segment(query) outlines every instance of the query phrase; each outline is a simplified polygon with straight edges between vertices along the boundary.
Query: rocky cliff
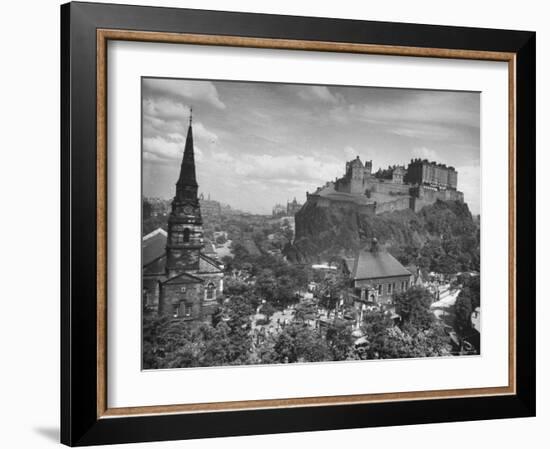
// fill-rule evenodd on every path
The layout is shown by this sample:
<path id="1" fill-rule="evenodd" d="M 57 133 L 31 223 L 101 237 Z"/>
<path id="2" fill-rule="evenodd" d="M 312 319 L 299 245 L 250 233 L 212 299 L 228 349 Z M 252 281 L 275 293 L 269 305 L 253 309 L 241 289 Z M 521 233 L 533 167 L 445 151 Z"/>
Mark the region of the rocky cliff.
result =
<path id="1" fill-rule="evenodd" d="M 445 272 L 479 269 L 479 228 L 472 216 L 467 205 L 459 201 L 438 201 L 432 205 L 426 206 L 417 213 L 410 210 L 404 210 L 377 215 L 371 214 L 361 214 L 348 205 L 335 204 L 328 207 L 320 207 L 308 202 L 302 208 L 295 216 L 296 232 L 294 244 L 286 250 L 287 257 L 296 261 L 311 262 L 321 260 L 327 260 L 344 255 L 351 255 L 374 237 L 404 264 L 415 264 L 427 269 Z"/>

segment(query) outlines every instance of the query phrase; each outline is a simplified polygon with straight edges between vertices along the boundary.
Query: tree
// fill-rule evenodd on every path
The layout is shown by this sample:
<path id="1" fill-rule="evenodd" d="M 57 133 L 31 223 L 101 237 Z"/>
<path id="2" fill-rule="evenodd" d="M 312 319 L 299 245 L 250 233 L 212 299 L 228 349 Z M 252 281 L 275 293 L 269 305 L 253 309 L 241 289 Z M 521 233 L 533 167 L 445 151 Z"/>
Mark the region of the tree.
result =
<path id="1" fill-rule="evenodd" d="M 292 323 L 285 327 L 277 337 L 273 346 L 272 352 L 268 354 L 264 354 L 265 360 L 269 360 L 271 363 L 319 362 L 318 361 L 330 360 L 330 352 L 324 340 L 318 331 L 314 330 L 303 324 L 299 323 Z"/>
<path id="2" fill-rule="evenodd" d="M 257 277 L 255 284 L 255 289 L 257 294 L 261 297 L 267 301 L 274 301 L 277 287 L 277 282 L 273 273 L 271 269 L 264 269 Z"/>
<path id="3" fill-rule="evenodd" d="M 286 275 L 282 275 L 276 279 L 275 298 L 276 301 L 281 307 L 285 307 L 292 303 L 296 302 L 295 289 L 295 285 L 293 281 L 290 276 Z"/>
<path id="4" fill-rule="evenodd" d="M 199 366 L 201 363 L 200 356 L 203 350 L 203 342 L 201 331 L 196 328 L 191 328 L 184 320 L 172 320 L 171 318 L 163 316 L 150 316 L 144 317 L 143 328 L 143 365 L 145 369 L 172 368 L 177 368 Z"/>
<path id="5" fill-rule="evenodd" d="M 480 307 L 480 280 L 479 276 L 463 276 L 461 280 L 462 285 L 462 289 L 458 296 L 455 306 L 455 329 L 459 335 L 463 337 L 469 334 L 472 327 L 471 322 L 471 315 L 475 308 Z"/>
<path id="6" fill-rule="evenodd" d="M 434 316 L 430 309 L 433 299 L 432 295 L 428 290 L 423 287 L 412 287 L 406 291 L 399 293 L 394 296 L 394 302 L 396 306 L 396 312 L 401 318 L 401 328 L 411 327 L 421 331 L 426 330 L 431 328 L 435 320 Z"/>
<path id="7" fill-rule="evenodd" d="M 271 303 L 267 302 L 261 306 L 260 312 L 265 315 L 268 320 L 276 311 L 277 310 Z"/>
<path id="8" fill-rule="evenodd" d="M 446 355 L 450 353 L 449 339 L 444 330 L 442 324 L 437 321 L 430 309 L 432 297 L 429 291 L 421 287 L 413 287 L 405 292 L 395 295 L 394 300 L 396 307 L 396 313 L 401 316 L 401 322 L 396 326 L 386 312 L 376 312 L 367 314 L 362 329 L 367 339 L 367 344 L 358 349 L 362 358 L 372 359 L 423 357 L 428 357 L 440 355 Z"/>
<path id="9" fill-rule="evenodd" d="M 334 324 L 327 329 L 326 335 L 326 339 L 332 360 L 337 361 L 344 360 L 352 358 L 353 348 L 353 338 L 351 334 L 351 330 L 346 326 L 342 324 Z"/>
<path id="10" fill-rule="evenodd" d="M 150 201 L 144 200 L 142 204 L 142 215 L 143 219 L 147 219 L 151 217 L 153 211 L 153 207 L 151 203 L 149 202 Z"/>
<path id="11" fill-rule="evenodd" d="M 221 259 L 226 271 L 229 272 L 234 268 L 233 261 L 234 263 L 234 259 L 233 257 L 229 255 L 226 255 L 221 258 Z"/>
<path id="12" fill-rule="evenodd" d="M 228 339 L 227 358 L 228 362 L 232 364 L 242 364 L 247 362 L 252 342 L 250 334 L 251 324 L 251 316 L 254 312 L 254 308 L 246 298 L 238 296 L 232 298 L 226 303 L 225 310 L 225 314 L 227 318 L 227 322 L 228 330 L 226 334 Z"/>
<path id="13" fill-rule="evenodd" d="M 440 326 L 436 325 L 431 329 L 412 333 L 404 330 L 397 326 L 392 327 L 387 329 L 385 337 L 383 341 L 384 344 L 375 348 L 376 352 L 380 358 L 386 359 L 430 357 L 446 355 L 450 355 L 450 348 L 448 339 Z"/>
<path id="14" fill-rule="evenodd" d="M 320 305 L 330 311 L 335 309 L 341 299 L 346 299 L 348 291 L 348 280 L 340 270 L 336 273 L 333 273 L 325 277 L 325 278 L 321 285 Z"/>
<path id="15" fill-rule="evenodd" d="M 245 282 L 239 279 L 232 278 L 228 278 L 225 282 L 224 290 L 225 296 L 229 296 L 243 295 L 252 288 Z"/>
<path id="16" fill-rule="evenodd" d="M 310 320 L 315 320 L 317 317 L 317 303 L 313 300 L 304 300 L 296 305 L 295 310 L 295 321 L 300 323 L 304 323 Z"/>
<path id="17" fill-rule="evenodd" d="M 393 326 L 393 322 L 387 314 L 378 310 L 377 312 L 372 312 L 367 314 L 362 325 L 362 330 L 367 339 L 368 343 L 359 348 L 358 351 L 361 358 L 366 359 L 375 359 L 382 358 L 385 353 L 384 349 L 387 344 L 387 330 Z"/>
<path id="18" fill-rule="evenodd" d="M 221 322 L 215 327 L 203 327 L 203 340 L 205 343 L 204 348 L 200 356 L 201 361 L 200 366 L 217 366 L 224 365 L 230 362 L 229 352 L 230 348 L 230 328 L 226 323 Z"/>

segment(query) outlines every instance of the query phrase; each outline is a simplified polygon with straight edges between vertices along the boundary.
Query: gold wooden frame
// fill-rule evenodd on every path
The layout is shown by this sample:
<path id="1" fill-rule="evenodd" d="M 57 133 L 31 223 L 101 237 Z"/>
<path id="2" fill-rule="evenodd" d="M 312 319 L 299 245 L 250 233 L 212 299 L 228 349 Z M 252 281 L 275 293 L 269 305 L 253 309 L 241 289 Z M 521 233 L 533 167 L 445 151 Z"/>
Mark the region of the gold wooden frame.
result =
<path id="1" fill-rule="evenodd" d="M 97 346 L 97 418 L 108 418 L 135 415 L 212 412 L 218 411 L 336 405 L 412 400 L 509 395 L 516 394 L 516 191 L 516 53 L 363 44 L 239 37 L 233 36 L 170 33 L 104 29 L 98 29 L 96 33 L 97 39 Z M 107 270 L 107 164 L 107 44 L 109 40 L 132 41 L 260 48 L 405 56 L 496 61 L 507 62 L 509 75 L 509 193 L 509 265 L 508 386 L 496 387 L 353 395 L 293 398 L 207 403 L 107 408 L 107 306 L 106 290 Z"/>

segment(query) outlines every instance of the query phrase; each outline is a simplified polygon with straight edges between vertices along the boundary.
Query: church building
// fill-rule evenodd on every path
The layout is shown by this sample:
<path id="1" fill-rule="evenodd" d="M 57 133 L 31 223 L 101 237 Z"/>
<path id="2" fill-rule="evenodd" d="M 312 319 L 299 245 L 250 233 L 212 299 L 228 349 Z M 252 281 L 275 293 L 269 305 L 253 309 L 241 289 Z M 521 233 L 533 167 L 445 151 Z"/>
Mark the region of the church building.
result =
<path id="1" fill-rule="evenodd" d="M 412 276 L 410 272 L 404 267 L 391 254 L 380 248 L 375 237 L 371 243 L 370 248 L 359 250 L 356 254 L 354 258 L 343 260 L 343 265 L 344 273 L 349 277 L 352 286 L 360 296 L 360 301 L 381 304 L 391 304 L 394 294 L 405 291 L 411 286 Z"/>
<path id="2" fill-rule="evenodd" d="M 192 125 L 192 117 L 190 117 L 183 158 L 168 221 L 168 231 L 156 231 L 144 237 L 142 243 L 143 295 L 144 306 L 157 311 L 159 315 L 166 315 L 190 321 L 211 322 L 212 315 L 217 311 L 223 292 L 223 266 L 214 259 L 204 254 L 204 247 L 202 221 L 195 167 Z"/>

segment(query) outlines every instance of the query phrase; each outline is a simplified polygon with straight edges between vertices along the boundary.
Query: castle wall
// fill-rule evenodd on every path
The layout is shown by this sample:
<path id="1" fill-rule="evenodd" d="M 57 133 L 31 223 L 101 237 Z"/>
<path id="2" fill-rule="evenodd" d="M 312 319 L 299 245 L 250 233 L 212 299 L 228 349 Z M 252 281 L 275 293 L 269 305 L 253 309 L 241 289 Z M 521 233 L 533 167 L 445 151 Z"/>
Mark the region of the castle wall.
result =
<path id="1" fill-rule="evenodd" d="M 317 207 L 324 208 L 337 207 L 341 209 L 348 210 L 352 210 L 362 214 L 371 214 L 375 213 L 376 206 L 377 205 L 373 203 L 369 204 L 358 204 L 352 201 L 342 199 L 342 200 L 327 198 L 318 195 L 310 194 L 307 197 L 307 203 L 311 204 Z"/>
<path id="2" fill-rule="evenodd" d="M 378 214 L 386 212 L 393 212 L 393 211 L 409 209 L 411 206 L 411 197 L 407 195 L 408 196 L 397 196 L 394 200 L 382 202 L 376 204 L 375 213 Z"/>
<path id="3" fill-rule="evenodd" d="M 414 194 L 412 200 L 412 209 L 416 212 L 420 211 L 425 206 L 435 203 L 438 199 L 444 201 L 459 201 L 464 202 L 463 193 L 455 190 L 436 190 L 432 188 L 424 186 L 419 186 L 414 189 Z"/>
<path id="4" fill-rule="evenodd" d="M 340 192 L 351 193 L 351 188 L 350 184 L 347 179 L 348 178 L 341 178 L 336 182 L 335 186 L 335 190 L 339 191 Z"/>
<path id="5" fill-rule="evenodd" d="M 371 182 L 370 187 L 370 191 L 379 193 L 390 194 L 394 193 L 407 195 L 409 194 L 410 186 L 405 184 L 401 184 L 390 182 L 382 182 L 374 178 Z"/>

